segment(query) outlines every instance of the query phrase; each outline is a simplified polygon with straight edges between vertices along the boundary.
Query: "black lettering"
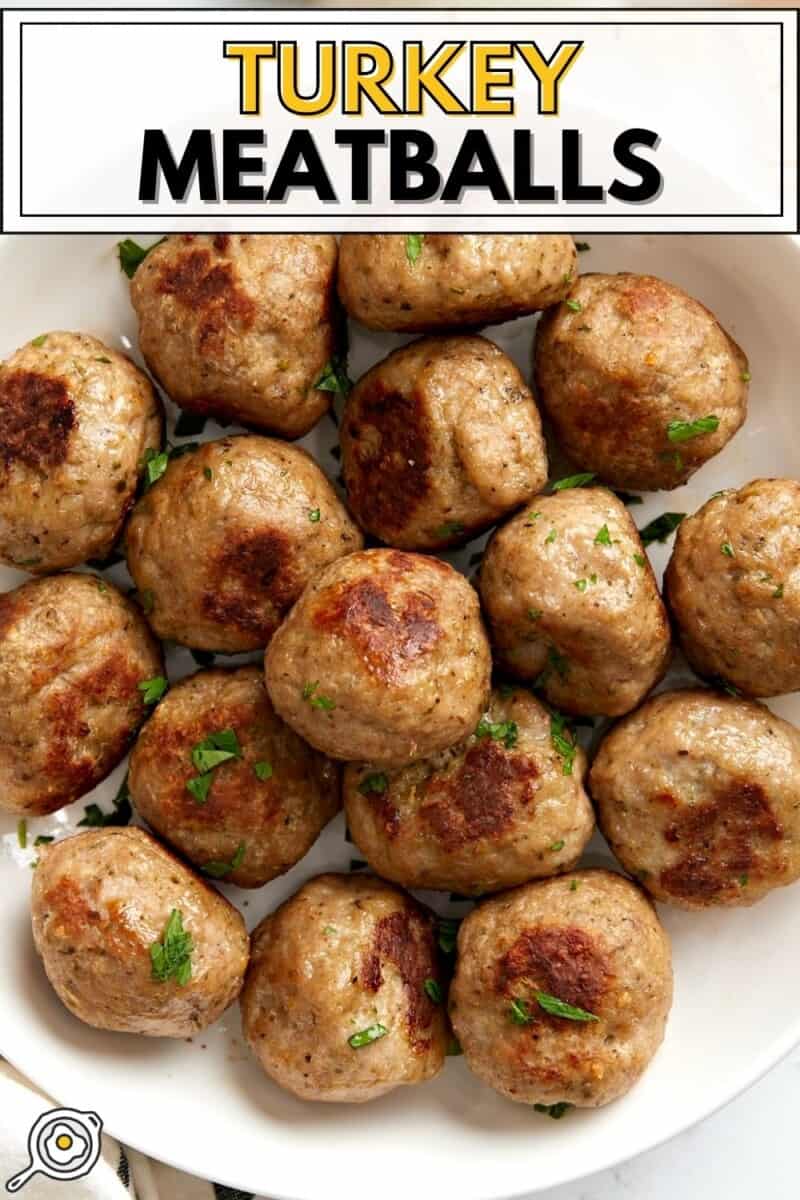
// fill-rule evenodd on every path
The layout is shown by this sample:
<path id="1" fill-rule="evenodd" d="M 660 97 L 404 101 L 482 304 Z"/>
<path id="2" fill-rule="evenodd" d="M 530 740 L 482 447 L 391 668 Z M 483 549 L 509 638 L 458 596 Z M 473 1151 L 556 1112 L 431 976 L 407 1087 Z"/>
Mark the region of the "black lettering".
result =
<path id="1" fill-rule="evenodd" d="M 390 136 L 390 196 L 393 201 L 427 201 L 435 197 L 441 185 L 441 175 L 432 162 L 436 153 L 436 145 L 432 137 L 423 131 L 411 130 L 407 131 L 391 131 Z M 411 173 L 416 173 L 421 177 L 420 182 L 413 184 L 408 180 Z"/>
<path id="2" fill-rule="evenodd" d="M 351 151 L 351 199 L 358 202 L 369 201 L 371 193 L 370 150 L 372 146 L 386 146 L 386 133 L 380 130 L 348 130 L 335 130 L 335 141 L 337 145 L 349 146 Z"/>
<path id="3" fill-rule="evenodd" d="M 139 201 L 152 202 L 158 200 L 159 182 L 159 171 L 162 175 L 171 197 L 175 200 L 185 200 L 196 173 L 198 181 L 200 198 L 204 201 L 216 201 L 218 197 L 214 150 L 210 129 L 194 129 L 189 137 L 181 161 L 177 163 L 163 129 L 146 129 L 144 133 L 139 184 Z"/>
<path id="4" fill-rule="evenodd" d="M 594 185 L 586 185 L 581 182 L 581 132 L 576 129 L 564 129 L 562 133 L 562 192 L 563 200 L 569 202 L 603 202 L 605 197 L 604 187 Z"/>
<path id="5" fill-rule="evenodd" d="M 529 130 L 515 130 L 514 135 L 514 199 L 518 201 L 555 201 L 557 197 L 556 189 L 549 185 L 537 185 L 534 181 L 534 159 L 535 145 L 534 136 Z"/>
<path id="6" fill-rule="evenodd" d="M 509 201 L 511 196 L 486 134 L 481 130 L 470 130 L 466 134 L 458 151 L 441 196 L 442 201 L 460 201 L 463 191 L 468 188 L 479 188 L 488 189 L 494 201 Z M 478 169 L 473 169 L 473 164 L 477 160 Z"/>
<path id="7" fill-rule="evenodd" d="M 660 141 L 659 135 L 652 131 L 644 128 L 632 128 L 622 132 L 614 142 L 614 155 L 621 166 L 639 177 L 639 182 L 635 184 L 627 184 L 616 178 L 609 187 L 609 193 L 613 198 L 631 203 L 639 203 L 652 200 L 659 195 L 662 185 L 662 175 L 654 164 L 632 152 L 635 147 L 642 145 L 652 149 L 656 149 Z"/>
<path id="8" fill-rule="evenodd" d="M 311 133 L 307 130 L 300 129 L 291 132 L 266 196 L 268 202 L 284 202 L 289 191 L 296 188 L 309 188 L 315 191 L 318 198 L 324 202 L 335 202 L 337 198 Z"/>
<path id="9" fill-rule="evenodd" d="M 244 146 L 262 146 L 266 143 L 264 131 L 247 131 L 225 129 L 223 133 L 223 200 L 228 201 L 262 201 L 264 194 L 262 185 L 242 183 L 242 174 L 258 172 L 263 174 L 264 168 L 263 156 L 255 157 L 246 157 L 241 153 Z"/>

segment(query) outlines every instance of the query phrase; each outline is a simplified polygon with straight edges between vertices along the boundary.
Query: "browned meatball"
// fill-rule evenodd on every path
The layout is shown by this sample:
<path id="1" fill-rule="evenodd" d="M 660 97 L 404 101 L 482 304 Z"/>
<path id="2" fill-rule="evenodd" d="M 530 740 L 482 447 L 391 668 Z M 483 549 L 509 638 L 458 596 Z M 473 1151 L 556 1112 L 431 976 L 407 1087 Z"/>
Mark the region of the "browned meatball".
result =
<path id="1" fill-rule="evenodd" d="M 401 1085 L 422 1082 L 436 1075 L 443 1067 L 446 1043 L 445 1019 L 439 1001 L 441 990 L 431 919 L 408 895 L 373 877 L 326 874 L 311 880 L 254 930 L 252 958 L 241 999 L 244 1035 L 264 1071 L 279 1085 L 306 1100 L 360 1102 L 374 1099 Z"/>
<path id="2" fill-rule="evenodd" d="M 92 789 L 120 762 L 146 713 L 141 682 L 164 675 L 160 649 L 139 612 L 113 585 L 91 574 L 62 574 L 29 582 L 0 596 L 0 810 L 40 816 L 64 807 Z"/>
<path id="3" fill-rule="evenodd" d="M 772 889 L 800 878 L 800 732 L 759 704 L 699 689 L 664 693 L 652 699 L 614 728 L 602 743 L 591 772 L 591 788 L 603 830 L 617 858 L 657 899 L 694 910 L 716 905 L 750 905 Z"/>
<path id="4" fill-rule="evenodd" d="M 538 324 L 535 351 L 536 394 L 554 426 L 560 444 L 573 461 L 615 487 L 639 489 L 672 489 L 684 483 L 699 467 L 720 451 L 745 421 L 749 376 L 746 356 L 705 307 L 675 286 L 651 276 L 624 273 L 615 275 L 591 274 L 578 278 L 565 301 L 546 314 Z"/>
<path id="5" fill-rule="evenodd" d="M 332 310 L 337 247 L 332 235 L 218 235 L 171 235 L 149 253 L 131 280 L 131 297 L 139 322 L 139 343 L 148 366 L 175 402 L 190 411 L 213 415 L 293 438 L 306 434 L 329 407 L 331 393 L 315 386 L 335 350 Z"/>
<path id="6" fill-rule="evenodd" d="M 194 452 L 171 461 L 165 473 L 136 506 L 126 531 L 128 566 L 151 624 L 160 637 L 205 650 L 233 652 L 263 648 L 308 581 L 321 567 L 363 545 L 361 534 L 317 464 L 304 450 L 256 435 L 232 437 L 203 444 Z"/>
<path id="7" fill-rule="evenodd" d="M 53 332 L 36 337 L 0 365 L 0 560 L 38 575 L 78 565 L 90 558 L 105 558 L 113 547 L 136 492 L 146 451 L 159 448 L 162 436 L 162 410 L 151 383 L 128 358 L 85 333 Z"/>
<path id="8" fill-rule="evenodd" d="M 392 550 L 369 550 L 347 556 L 318 574 L 304 592 L 269 645 L 265 662 L 267 687 L 277 712 L 308 742 L 334 758 L 401 765 L 450 746 L 476 727 L 489 692 L 490 652 L 480 616 L 477 596 L 467 580 L 450 566 L 434 558 Z"/>
<path id="9" fill-rule="evenodd" d="M 570 235 L 523 234 L 519 235 L 431 234 L 422 235 L 350 234 L 343 237 L 340 249 L 338 280 L 339 295 L 348 313 L 369 328 L 410 332 L 427 332 L 496 323 L 538 311 L 556 302 L 568 293 L 577 265 L 576 249 Z"/>
<path id="10" fill-rule="evenodd" d="M 235 670 L 204 670 L 178 683 L 162 700 L 140 734 L 131 757 L 129 781 L 130 794 L 140 815 L 185 857 L 200 868 L 226 863 L 225 881 L 244 887 L 258 887 L 289 869 L 303 857 L 340 805 L 338 768 L 303 743 L 275 713 L 266 694 L 261 669 L 247 665 Z M 216 765 L 213 738 L 226 733 L 229 758 Z M 203 745 L 212 750 L 211 759 L 204 755 Z"/>
<path id="11" fill-rule="evenodd" d="M 670 629 L 650 565 L 628 510 L 608 489 L 574 488 L 538 498 L 497 532 L 491 540 L 481 566 L 480 590 L 497 657 L 515 676 L 536 682 L 552 705 L 572 713 L 619 715 L 632 709 L 660 679 L 669 663 Z"/>
<path id="12" fill-rule="evenodd" d="M 547 481 L 547 459 L 536 405 L 516 366 L 497 346 L 479 336 L 423 339 L 396 350 L 366 373 L 349 395 L 341 424 L 342 462 L 349 503 L 362 526 L 381 540 L 402 548 L 431 549 L 465 542 L 540 491 Z"/>
<path id="13" fill-rule="evenodd" d="M 800 483 L 789 479 L 760 479 L 737 489 L 717 494 L 681 525 L 665 577 L 666 597 L 680 634 L 682 648 L 697 674 L 726 680 L 752 696 L 771 696 L 800 689 Z"/>
<path id="14" fill-rule="evenodd" d="M 527 885 L 481 904 L 461 923 L 456 973 L 450 992 L 450 1017 L 470 1068 L 486 1083 L 511 1100 L 527 1104 L 599 1107 L 626 1093 L 645 1070 L 661 1042 L 672 999 L 671 946 L 652 906 L 635 885 L 610 871 L 590 870 Z"/>
<path id="15" fill-rule="evenodd" d="M 141 829 L 124 827 L 93 830 L 43 847 L 33 881 L 32 912 L 34 941 L 53 989 L 72 1014 L 95 1028 L 154 1036 L 187 1037 L 213 1023 L 238 996 L 248 959 L 248 938 L 242 918 L 233 906 Z"/>
<path id="16" fill-rule="evenodd" d="M 375 872 L 410 888 L 431 888 L 480 895 L 574 867 L 594 829 L 593 811 L 582 785 L 587 762 L 581 749 L 564 758 L 553 743 L 550 713 L 526 691 L 493 691 L 487 710 L 476 729 L 465 741 L 430 758 L 393 771 L 377 771 L 373 765 L 349 765 L 345 775 L 345 800 L 348 825 L 355 841 Z"/>

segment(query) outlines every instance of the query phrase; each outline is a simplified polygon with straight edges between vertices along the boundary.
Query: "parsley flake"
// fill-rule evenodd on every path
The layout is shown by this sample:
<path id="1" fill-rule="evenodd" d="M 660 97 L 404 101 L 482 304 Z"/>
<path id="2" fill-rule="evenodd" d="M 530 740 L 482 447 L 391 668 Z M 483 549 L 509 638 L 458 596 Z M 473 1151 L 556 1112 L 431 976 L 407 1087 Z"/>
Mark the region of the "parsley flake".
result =
<path id="1" fill-rule="evenodd" d="M 437 921 L 437 938 L 440 950 L 446 955 L 452 955 L 456 949 L 458 933 L 461 922 L 459 918 L 445 917 L 439 917 Z"/>
<path id="2" fill-rule="evenodd" d="M 594 539 L 594 543 L 598 545 L 604 545 L 609 546 L 613 544 L 607 524 L 604 524 L 597 533 Z"/>
<path id="3" fill-rule="evenodd" d="M 405 252 L 407 260 L 411 266 L 414 266 L 418 260 L 422 252 L 425 236 L 424 234 L 410 234 L 405 236 Z"/>
<path id="4" fill-rule="evenodd" d="M 732 546 L 730 542 L 726 541 L 720 544 L 720 548 L 721 552 L 726 556 L 731 558 L 736 557 Z"/>
<path id="5" fill-rule="evenodd" d="M 313 386 L 316 389 L 346 395 L 352 388 L 352 381 L 348 378 L 346 362 L 335 355 L 324 367 Z"/>
<path id="6" fill-rule="evenodd" d="M 273 774 L 273 769 L 271 763 L 261 760 L 263 761 L 258 761 L 253 764 L 253 771 L 257 778 L 261 781 L 269 780 Z"/>
<path id="7" fill-rule="evenodd" d="M 27 834 L 27 820 L 23 818 L 18 821 L 17 828 L 17 835 L 18 845 L 23 849 L 27 848 L 28 839 Z"/>
<path id="8" fill-rule="evenodd" d="M 359 793 L 366 796 L 372 794 L 381 794 L 385 792 L 389 785 L 388 778 L 385 773 L 380 772 L 367 775 L 359 784 L 357 789 Z"/>
<path id="9" fill-rule="evenodd" d="M 566 477 L 554 482 L 552 486 L 552 492 L 557 492 L 586 486 L 596 478 L 595 472 L 582 472 Z"/>
<path id="10" fill-rule="evenodd" d="M 321 518 L 321 512 L 319 508 L 312 509 L 314 510 L 309 510 L 308 514 L 308 518 L 311 523 L 319 523 Z"/>
<path id="11" fill-rule="evenodd" d="M 600 1021 L 597 1016 L 585 1010 L 570 1004 L 544 992 L 536 992 L 534 997 L 542 1010 L 550 1015 L 581 1022 Z"/>
<path id="12" fill-rule="evenodd" d="M 557 535 L 557 531 L 555 527 L 550 530 L 548 535 L 545 539 L 545 544 L 552 544 L 556 539 Z"/>
<path id="13" fill-rule="evenodd" d="M 460 535 L 464 532 L 465 526 L 460 522 L 454 521 L 444 523 L 435 530 L 436 537 L 447 538 Z"/>
<path id="14" fill-rule="evenodd" d="M 317 689 L 319 685 L 319 681 L 313 681 L 305 684 L 302 690 L 302 698 L 308 701 L 313 709 L 327 711 L 332 711 L 337 706 L 334 700 L 322 694 L 317 694 Z"/>
<path id="15" fill-rule="evenodd" d="M 126 774 L 113 801 L 113 810 L 109 813 L 105 813 L 95 802 L 84 807 L 84 816 L 78 823 L 79 827 L 99 828 L 113 826 L 124 826 L 130 823 L 132 815 L 132 810 L 128 788 L 128 778 Z"/>
<path id="16" fill-rule="evenodd" d="M 191 957 L 194 947 L 192 936 L 184 930 L 182 915 L 179 910 L 173 909 L 166 925 L 161 942 L 155 942 L 150 945 L 151 977 L 154 982 L 164 983 L 173 978 L 181 988 L 186 986 L 191 978 Z"/>
<path id="17" fill-rule="evenodd" d="M 565 844 L 564 838 L 559 840 L 551 844 L 549 848 L 550 851 L 555 853 L 560 851 L 564 848 Z"/>
<path id="18" fill-rule="evenodd" d="M 550 731 L 552 745 L 562 760 L 562 775 L 571 776 L 573 772 L 574 761 L 577 750 L 577 746 L 573 740 L 567 719 L 560 713 L 554 710 L 551 714 Z"/>
<path id="19" fill-rule="evenodd" d="M 633 558 L 634 560 L 640 568 L 644 569 L 646 564 L 646 560 L 644 556 L 638 553 L 634 553 Z"/>
<path id="20" fill-rule="evenodd" d="M 47 340 L 47 334 L 42 334 L 33 339 L 30 344 L 36 348 L 40 348 L 44 346 Z"/>
<path id="21" fill-rule="evenodd" d="M 382 1038 L 387 1035 L 388 1031 L 381 1023 L 376 1023 L 352 1035 L 348 1039 L 348 1043 L 352 1049 L 358 1049 L 366 1046 Z"/>
<path id="22" fill-rule="evenodd" d="M 213 860 L 202 865 L 201 870 L 208 876 L 215 878 L 223 878 L 239 868 L 244 860 L 246 852 L 246 844 L 243 840 L 238 846 L 230 862 L 226 862 L 221 860 Z"/>
<path id="23" fill-rule="evenodd" d="M 719 425 L 719 418 L 713 414 L 693 421 L 672 420 L 667 424 L 667 435 L 669 440 L 675 444 L 694 439 L 705 434 L 716 431 Z"/>
<path id="24" fill-rule="evenodd" d="M 579 301 L 572 299 L 568 299 L 564 301 L 567 308 L 571 310 L 574 313 L 579 313 L 583 311 L 581 303 Z"/>
<path id="25" fill-rule="evenodd" d="M 511 749 L 516 744 L 518 737 L 518 727 L 516 722 L 508 721 L 493 723 L 482 717 L 475 731 L 476 738 L 483 738 L 487 736 L 496 741 L 502 741 L 507 749 Z"/>
<path id="26" fill-rule="evenodd" d="M 438 981 L 432 978 L 427 978 L 424 983 L 424 992 L 432 1002 L 437 1005 L 442 1003 L 442 992 L 441 987 Z"/>
<path id="27" fill-rule="evenodd" d="M 166 471 L 170 457 L 168 451 L 159 451 L 153 448 L 148 448 L 145 452 L 139 467 L 145 471 L 145 486 L 147 490 L 154 485 Z"/>
<path id="28" fill-rule="evenodd" d="M 679 513 L 665 512 L 650 522 L 638 532 L 645 547 L 654 542 L 666 542 L 669 537 L 678 527 L 685 517 L 686 513 Z"/>
<path id="29" fill-rule="evenodd" d="M 242 758 L 242 753 L 238 738 L 234 730 L 230 728 L 212 733 L 193 747 L 191 754 L 193 764 L 200 774 L 204 775 L 225 762 L 235 758 Z"/>
<path id="30" fill-rule="evenodd" d="M 119 263 L 122 270 L 130 280 L 138 268 L 152 250 L 166 240 L 163 236 L 161 239 L 148 248 L 144 248 L 131 239 L 125 239 L 117 244 Z"/>
<path id="31" fill-rule="evenodd" d="M 575 1106 L 572 1103 L 563 1101 L 548 1105 L 539 1103 L 533 1105 L 534 1111 L 544 1114 L 555 1120 L 559 1120 L 569 1111 Z"/>
<path id="32" fill-rule="evenodd" d="M 740 374 L 740 380 L 743 382 L 749 382 L 752 378 L 751 374 L 749 370 L 743 370 Z"/>
<path id="33" fill-rule="evenodd" d="M 575 246 L 578 253 L 586 252 L 591 249 L 590 243 L 583 241 L 576 241 Z"/>
<path id="34" fill-rule="evenodd" d="M 138 689 L 142 694 L 143 703 L 148 706 L 156 704 L 163 696 L 169 688 L 169 683 L 166 677 L 158 676 L 139 682 Z"/>
<path id="35" fill-rule="evenodd" d="M 530 1013 L 526 1002 L 522 999 L 515 998 L 511 1001 L 509 1014 L 511 1019 L 515 1024 L 522 1025 L 526 1025 L 532 1022 L 533 1018 Z"/>

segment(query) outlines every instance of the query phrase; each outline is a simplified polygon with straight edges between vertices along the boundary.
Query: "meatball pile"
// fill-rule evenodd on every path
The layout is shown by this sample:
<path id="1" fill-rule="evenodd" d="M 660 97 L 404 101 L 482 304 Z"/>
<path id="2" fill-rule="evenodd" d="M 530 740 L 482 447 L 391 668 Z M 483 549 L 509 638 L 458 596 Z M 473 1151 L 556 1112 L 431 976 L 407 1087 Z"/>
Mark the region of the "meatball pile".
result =
<path id="1" fill-rule="evenodd" d="M 0 807 L 18 818 L 20 847 L 31 822 L 84 798 L 133 750 L 113 811 L 93 803 L 39 835 L 32 901 L 34 941 L 53 989 L 74 1016 L 99 1029 L 183 1039 L 211 1024 L 240 996 L 245 1039 L 268 1081 L 304 1100 L 362 1102 L 434 1078 L 460 1049 L 474 1075 L 506 1098 L 560 1115 L 572 1106 L 599 1107 L 628 1092 L 660 1046 L 672 998 L 671 950 L 653 902 L 695 910 L 750 904 L 800 876 L 800 733 L 757 701 L 800 686 L 800 483 L 765 479 L 717 494 L 679 527 L 662 599 L 646 548 L 655 533 L 637 530 L 623 489 L 674 489 L 724 448 L 745 419 L 749 374 L 746 356 L 706 308 L 671 282 L 628 273 L 579 275 L 575 244 L 568 235 L 368 235 L 172 235 L 141 254 L 130 281 L 142 359 L 164 392 L 169 439 L 200 433 L 206 416 L 242 427 L 198 443 L 164 444 L 164 408 L 148 374 L 86 333 L 42 333 L 0 364 L 0 560 L 37 576 L 0 596 Z M 426 335 L 395 348 L 350 385 L 339 307 L 369 329 Z M 257 890 L 304 861 L 286 900 L 248 930 L 222 885 Z M 480 328 L 537 313 L 532 381 Z M 342 479 L 332 481 L 308 450 L 292 444 L 327 413 L 335 397 Z M 305 857 L 343 806 L 351 872 L 313 874 Z M 673 627 L 691 667 L 710 685 L 654 693 L 671 664 Z M 550 482 L 539 404 L 575 473 Z M 584 868 L 595 815 L 621 871 Z M 492 529 L 486 548 L 468 554 L 473 580 L 440 555 Z M 434 915 L 435 895 L 467 907 L 464 921 Z M 108 556 L 126 559 L 129 592 L 105 574 Z M 187 648 L 167 661 L 200 668 L 170 679 L 162 642 Z M 592 760 L 577 736 L 580 724 L 594 725 Z"/>

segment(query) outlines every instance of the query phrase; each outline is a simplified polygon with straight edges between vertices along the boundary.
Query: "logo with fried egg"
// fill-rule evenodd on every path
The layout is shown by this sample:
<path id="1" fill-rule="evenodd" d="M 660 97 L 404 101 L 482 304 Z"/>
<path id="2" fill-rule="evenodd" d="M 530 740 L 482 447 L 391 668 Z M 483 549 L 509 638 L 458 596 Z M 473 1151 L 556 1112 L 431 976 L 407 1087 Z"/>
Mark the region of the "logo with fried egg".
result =
<path id="1" fill-rule="evenodd" d="M 25 1168 L 6 1182 L 6 1190 L 10 1193 L 18 1192 L 35 1174 L 40 1173 L 53 1180 L 65 1181 L 74 1180 L 88 1175 L 94 1167 L 100 1155 L 102 1122 L 97 1113 L 65 1108 L 57 1108 L 41 1114 L 31 1129 L 28 1138 L 29 1163 Z"/>

